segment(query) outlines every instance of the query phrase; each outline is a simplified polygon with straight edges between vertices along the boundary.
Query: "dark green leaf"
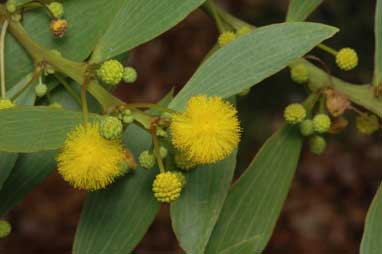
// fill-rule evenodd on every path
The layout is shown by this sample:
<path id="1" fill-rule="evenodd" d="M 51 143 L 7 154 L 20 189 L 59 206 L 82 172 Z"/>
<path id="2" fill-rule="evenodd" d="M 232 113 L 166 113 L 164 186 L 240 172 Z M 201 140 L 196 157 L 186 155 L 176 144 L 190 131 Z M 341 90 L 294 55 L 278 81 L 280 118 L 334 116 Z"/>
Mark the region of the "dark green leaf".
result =
<path id="1" fill-rule="evenodd" d="M 377 85 L 382 85 L 382 0 L 377 0 L 375 16 L 375 57 L 374 78 L 374 84 Z"/>
<path id="2" fill-rule="evenodd" d="M 274 227 L 279 216 L 291 184 L 300 154 L 302 142 L 302 138 L 294 128 L 289 126 L 284 128 L 271 137 L 263 146 L 247 170 L 234 185 L 228 196 L 207 248 L 207 254 L 261 253 L 270 239 Z"/>
<path id="3" fill-rule="evenodd" d="M 361 244 L 361 248 L 360 253 L 363 254 L 380 254 L 382 249 L 382 184 L 378 190 L 373 200 L 368 212 L 366 220 L 364 232 Z"/>
<path id="4" fill-rule="evenodd" d="M 322 0 L 291 0 L 289 6 L 287 17 L 287 22 L 290 22 L 303 21 L 324 1 Z"/>
<path id="5" fill-rule="evenodd" d="M 311 23 L 282 23 L 268 26 L 256 29 L 253 33 L 240 37 L 231 43 L 216 52 L 205 61 L 186 85 L 178 94 L 169 106 L 176 108 L 182 108 L 191 96 L 202 94 L 213 96 L 229 97 L 238 93 L 258 83 L 287 66 L 293 60 L 305 54 L 320 42 L 330 37 L 336 33 L 338 29 L 326 25 Z"/>
<path id="6" fill-rule="evenodd" d="M 0 155 L 0 190 L 1 190 L 4 183 L 11 172 L 12 169 L 16 161 L 18 154 L 16 153 L 7 153 L 1 152 Z"/>
<path id="7" fill-rule="evenodd" d="M 182 248 L 189 254 L 203 254 L 208 242 L 208 241 L 224 203 L 233 175 L 236 164 L 236 151 L 230 157 L 218 163 L 211 165 L 199 167 L 186 174 L 187 179 L 187 183 L 179 200 L 174 203 L 171 207 L 171 213 L 172 223 L 174 230 Z"/>
<path id="8" fill-rule="evenodd" d="M 118 2 L 118 9 L 103 36 L 98 42 L 92 58 L 92 62 L 98 62 L 113 57 L 133 48 L 159 35 L 178 23 L 183 19 L 191 12 L 200 6 L 206 0 L 184 0 L 180 1 L 168 0 L 163 0 L 159 1 L 155 0 L 127 0 L 129 1 L 114 0 L 115 4 Z"/>
<path id="9" fill-rule="evenodd" d="M 0 216 L 6 213 L 20 202 L 24 198 L 26 194 L 30 191 L 37 185 L 41 183 L 52 171 L 55 167 L 56 163 L 54 159 L 56 152 L 54 151 L 50 151 L 48 152 L 44 152 L 28 154 L 24 154 L 20 155 L 18 159 L 14 168 L 9 176 L 0 192 Z"/>
<path id="10" fill-rule="evenodd" d="M 109 254 L 130 253 L 141 239 L 153 220 L 159 208 L 159 204 L 154 198 L 151 189 L 152 183 L 154 178 L 157 173 L 157 169 L 146 170 L 138 166 L 137 171 L 123 177 L 114 184 L 104 190 L 95 192 L 88 195 L 81 217 L 80 223 L 77 232 L 73 252 L 76 254 Z M 142 150 L 150 148 L 150 137 L 147 133 L 135 126 L 131 126 L 127 131 L 125 137 L 126 144 L 136 157 Z"/>
<path id="11" fill-rule="evenodd" d="M 73 128 L 83 122 L 83 118 L 81 113 L 72 111 L 49 108 L 50 107 L 37 107 L 17 106 L 11 109 L 5 109 L 0 111 L 0 129 L 2 130 L 0 133 L 0 151 L 9 152 L 33 152 L 56 149 L 62 146 L 68 132 Z M 89 119 L 93 121 L 99 118 L 99 115 L 91 114 Z"/>

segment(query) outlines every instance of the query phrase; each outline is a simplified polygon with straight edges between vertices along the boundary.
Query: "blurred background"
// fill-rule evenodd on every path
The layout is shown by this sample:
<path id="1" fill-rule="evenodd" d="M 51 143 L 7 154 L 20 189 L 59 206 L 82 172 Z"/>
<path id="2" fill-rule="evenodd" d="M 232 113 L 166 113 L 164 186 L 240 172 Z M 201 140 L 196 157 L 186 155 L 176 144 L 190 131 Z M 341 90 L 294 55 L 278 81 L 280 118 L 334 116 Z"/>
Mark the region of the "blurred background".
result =
<path id="1" fill-rule="evenodd" d="M 271 241 L 265 253 L 270 254 L 321 254 L 358 253 L 366 212 L 382 176 L 380 166 L 382 162 L 382 146 L 380 132 L 372 136 L 362 136 L 355 131 L 352 114 L 347 116 L 352 125 L 342 134 L 328 137 L 328 149 L 321 157 L 314 156 L 305 148 L 291 190 Z M 198 10 L 193 13 L 185 20 L 158 38 L 134 50 L 125 63 L 135 67 L 140 75 L 136 84 L 131 86 L 123 85 L 116 92 L 118 96 L 129 102 L 156 102 L 174 86 L 177 92 L 189 79 L 215 42 L 218 34 L 214 24 L 202 11 Z M 40 186 L 30 193 L 24 201 L 6 217 L 13 223 L 13 234 L 5 240 L 0 240 L 0 254 L 71 254 L 71 248 L 85 193 L 74 190 L 65 183 L 55 172 Z M 354 83 L 369 83 L 372 77 L 374 44 L 373 29 L 375 1 L 340 1 L 328 0 L 310 17 L 310 21 L 321 22 L 339 27 L 341 32 L 325 43 L 337 49 L 347 46 L 355 48 L 360 56 L 360 65 L 356 70 L 345 74 L 333 66 L 333 57 L 316 50 L 311 53 L 321 58 L 329 65 L 334 74 Z M 291 82 L 288 70 L 284 70 L 254 87 L 249 95 L 239 98 L 238 103 L 244 133 L 239 160 L 238 175 L 244 170 L 266 138 L 282 124 L 282 110 L 288 103 L 302 100 L 305 95 L 302 87 Z M 255 25 L 260 26 L 283 21 L 287 10 L 288 0 L 223 0 L 219 3 L 233 14 Z M 167 206 L 163 206 L 154 223 L 137 249 L 137 254 L 173 254 L 182 252 L 171 229 Z"/>

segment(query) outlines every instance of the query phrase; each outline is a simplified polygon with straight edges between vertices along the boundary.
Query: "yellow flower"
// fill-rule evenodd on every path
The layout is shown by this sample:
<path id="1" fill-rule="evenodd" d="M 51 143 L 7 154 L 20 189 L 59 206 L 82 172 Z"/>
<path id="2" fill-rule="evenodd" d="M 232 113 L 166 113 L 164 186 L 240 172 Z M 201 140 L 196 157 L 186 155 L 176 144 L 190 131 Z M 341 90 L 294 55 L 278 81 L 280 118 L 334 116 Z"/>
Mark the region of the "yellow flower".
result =
<path id="1" fill-rule="evenodd" d="M 237 112 L 233 105 L 219 97 L 195 96 L 188 101 L 185 113 L 173 115 L 172 121 L 170 127 L 172 135 L 172 142 L 177 149 L 186 154 L 190 160 L 198 164 L 204 164 L 217 162 L 227 157 L 238 145 L 240 138 L 240 130 L 239 121 L 237 117 Z"/>
<path id="2" fill-rule="evenodd" d="M 234 40 L 235 40 L 236 36 L 235 33 L 234 33 L 230 31 L 226 31 L 221 34 L 220 35 L 218 38 L 218 44 L 220 47 L 224 47 L 225 46 Z"/>
<path id="3" fill-rule="evenodd" d="M 104 188 L 113 182 L 115 178 L 121 175 L 120 167 L 125 159 L 122 144 L 116 140 L 107 140 L 99 134 L 99 124 L 90 124 L 86 127 L 81 125 L 72 130 L 68 135 L 63 148 L 57 158 L 58 166 L 58 170 L 65 180 L 76 188 L 92 191 Z"/>

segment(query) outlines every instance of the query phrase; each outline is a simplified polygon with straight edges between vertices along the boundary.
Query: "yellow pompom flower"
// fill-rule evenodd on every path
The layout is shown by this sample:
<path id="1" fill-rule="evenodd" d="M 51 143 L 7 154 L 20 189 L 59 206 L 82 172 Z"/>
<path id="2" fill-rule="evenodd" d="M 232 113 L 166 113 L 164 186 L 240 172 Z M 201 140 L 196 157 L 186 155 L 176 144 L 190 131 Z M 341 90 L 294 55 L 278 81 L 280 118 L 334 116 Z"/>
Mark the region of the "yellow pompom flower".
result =
<path id="1" fill-rule="evenodd" d="M 11 108 L 15 106 L 15 104 L 11 101 L 7 99 L 0 99 L 0 110 L 3 109 Z"/>
<path id="2" fill-rule="evenodd" d="M 235 33 L 228 31 L 221 33 L 220 36 L 218 38 L 218 43 L 220 47 L 224 47 L 225 46 L 234 40 L 235 40 L 236 36 Z"/>
<path id="3" fill-rule="evenodd" d="M 348 71 L 354 69 L 358 64 L 358 56 L 355 50 L 351 48 L 343 48 L 337 53 L 336 58 L 336 63 L 339 68 L 343 70 Z"/>
<path id="4" fill-rule="evenodd" d="M 233 105 L 219 97 L 209 97 L 201 95 L 192 97 L 188 102 L 185 112 L 181 114 L 173 114 L 172 121 L 170 127 L 172 135 L 172 142 L 177 149 L 185 154 L 193 162 L 199 164 L 207 164 L 216 162 L 228 157 L 238 145 L 240 138 L 240 130 L 239 121 L 237 117 L 237 111 Z"/>
<path id="5" fill-rule="evenodd" d="M 361 115 L 356 117 L 356 127 L 358 131 L 362 134 L 369 135 L 373 134 L 374 132 L 378 130 L 379 126 L 379 121 L 377 116 L 365 114 L 366 115 Z"/>
<path id="6" fill-rule="evenodd" d="M 57 158 L 58 166 L 58 170 L 65 180 L 76 188 L 85 190 L 92 191 L 104 188 L 113 182 L 121 173 L 120 167 L 125 159 L 124 154 L 124 150 L 119 140 L 107 140 L 100 135 L 99 125 L 95 123 L 96 124 L 89 124 L 85 128 L 82 124 L 69 132 L 62 150 Z"/>

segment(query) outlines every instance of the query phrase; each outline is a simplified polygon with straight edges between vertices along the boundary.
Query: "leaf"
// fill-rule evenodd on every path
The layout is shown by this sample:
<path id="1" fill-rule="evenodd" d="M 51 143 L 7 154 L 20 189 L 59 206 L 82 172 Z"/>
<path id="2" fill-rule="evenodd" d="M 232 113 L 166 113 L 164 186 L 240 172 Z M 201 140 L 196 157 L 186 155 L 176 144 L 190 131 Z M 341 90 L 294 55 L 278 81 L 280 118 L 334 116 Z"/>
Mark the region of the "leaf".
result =
<path id="1" fill-rule="evenodd" d="M 133 48 L 159 35 L 178 23 L 183 19 L 191 12 L 200 6 L 206 0 L 184 0 L 180 1 L 168 0 L 163 0 L 159 1 L 155 0 L 133 0 L 117 1 L 119 6 L 118 11 L 114 14 L 114 18 L 110 23 L 102 38 L 99 40 L 91 60 L 93 62 L 99 62 L 109 58 L 113 57 Z"/>
<path id="2" fill-rule="evenodd" d="M 10 89 L 7 92 L 7 98 L 11 98 L 15 95 L 22 89 L 28 85 L 28 87 L 24 90 L 22 94 L 18 96 L 16 100 L 16 104 L 21 105 L 34 105 L 36 97 L 35 93 L 33 88 L 35 83 L 38 83 L 35 81 L 31 83 L 33 84 L 28 84 L 32 78 L 32 74 L 31 73 L 27 75 L 16 84 Z"/>
<path id="3" fill-rule="evenodd" d="M 361 248 L 360 253 L 363 254 L 380 254 L 382 249 L 382 190 L 382 184 L 378 190 L 373 200 L 368 212 L 366 219 L 365 228 L 361 244 Z"/>
<path id="4" fill-rule="evenodd" d="M 82 114 L 78 112 L 49 108 L 51 107 L 37 107 L 17 106 L 11 109 L 5 109 L 0 111 L 0 129 L 2 130 L 0 133 L 0 151 L 9 152 L 23 152 L 25 153 L 56 149 L 62 146 L 68 132 L 73 128 L 83 122 Z M 93 121 L 99 119 L 99 116 L 94 114 L 90 114 L 89 119 Z"/>
<path id="5" fill-rule="evenodd" d="M 138 167 L 136 171 L 123 177 L 115 183 L 106 189 L 88 194 L 77 231 L 75 240 L 73 253 L 78 254 L 91 254 L 130 253 L 141 239 L 154 219 L 160 205 L 154 198 L 151 190 L 151 186 L 155 176 L 159 172 L 155 169 L 148 170 Z M 126 132 L 125 139 L 126 145 L 133 153 L 136 158 L 142 150 L 150 148 L 150 137 L 147 133 L 135 126 L 130 126 Z"/>
<path id="6" fill-rule="evenodd" d="M 54 151 L 47 151 L 49 152 L 44 152 L 28 154 L 21 154 L 18 159 L 14 168 L 9 176 L 0 192 L 0 216 L 2 216 L 19 203 L 34 187 L 42 182 L 52 171 L 55 167 L 56 163 L 54 159 L 56 152 Z"/>
<path id="7" fill-rule="evenodd" d="M 373 84 L 376 85 L 382 85 L 382 0 L 377 0 L 376 6 L 375 19 L 375 60 L 374 75 L 374 79 Z"/>
<path id="8" fill-rule="evenodd" d="M 236 151 L 230 157 L 218 163 L 211 165 L 201 166 L 186 174 L 187 183 L 179 200 L 171 205 L 171 215 L 173 228 L 182 248 L 189 254 L 204 253 L 208 240 L 217 221 L 231 182 L 236 164 Z"/>
<path id="9" fill-rule="evenodd" d="M 16 154 L 18 153 L 7 153 L 1 152 L 0 155 L 0 190 L 1 190 L 4 183 L 11 172 L 12 169 L 16 161 L 18 155 Z"/>
<path id="10" fill-rule="evenodd" d="M 246 250 L 246 253 L 261 253 L 269 240 L 287 195 L 299 159 L 302 143 L 302 138 L 294 127 L 287 126 L 275 134 L 265 143 L 252 162 L 247 170 L 234 185 L 229 193 L 218 221 L 210 239 L 207 249 L 206 254 L 236 254 L 245 252 L 238 252 L 238 250 Z"/>
<path id="11" fill-rule="evenodd" d="M 304 0 L 291 0 L 289 6 L 287 17 L 287 22 L 289 22 L 304 21 L 320 4 L 324 1 L 322 0 L 308 0 L 310 1 Z"/>
<path id="12" fill-rule="evenodd" d="M 338 29 L 325 25 L 312 23 L 282 23 L 268 26 L 256 29 L 253 33 L 240 37 L 231 43 L 216 52 L 205 61 L 199 68 L 192 78 L 178 94 L 169 106 L 176 108 L 182 108 L 190 97 L 194 95 L 203 94 L 214 96 L 230 97 L 258 83 L 287 66 L 293 60 L 305 54 L 320 42 L 330 37 L 338 31 Z"/>

